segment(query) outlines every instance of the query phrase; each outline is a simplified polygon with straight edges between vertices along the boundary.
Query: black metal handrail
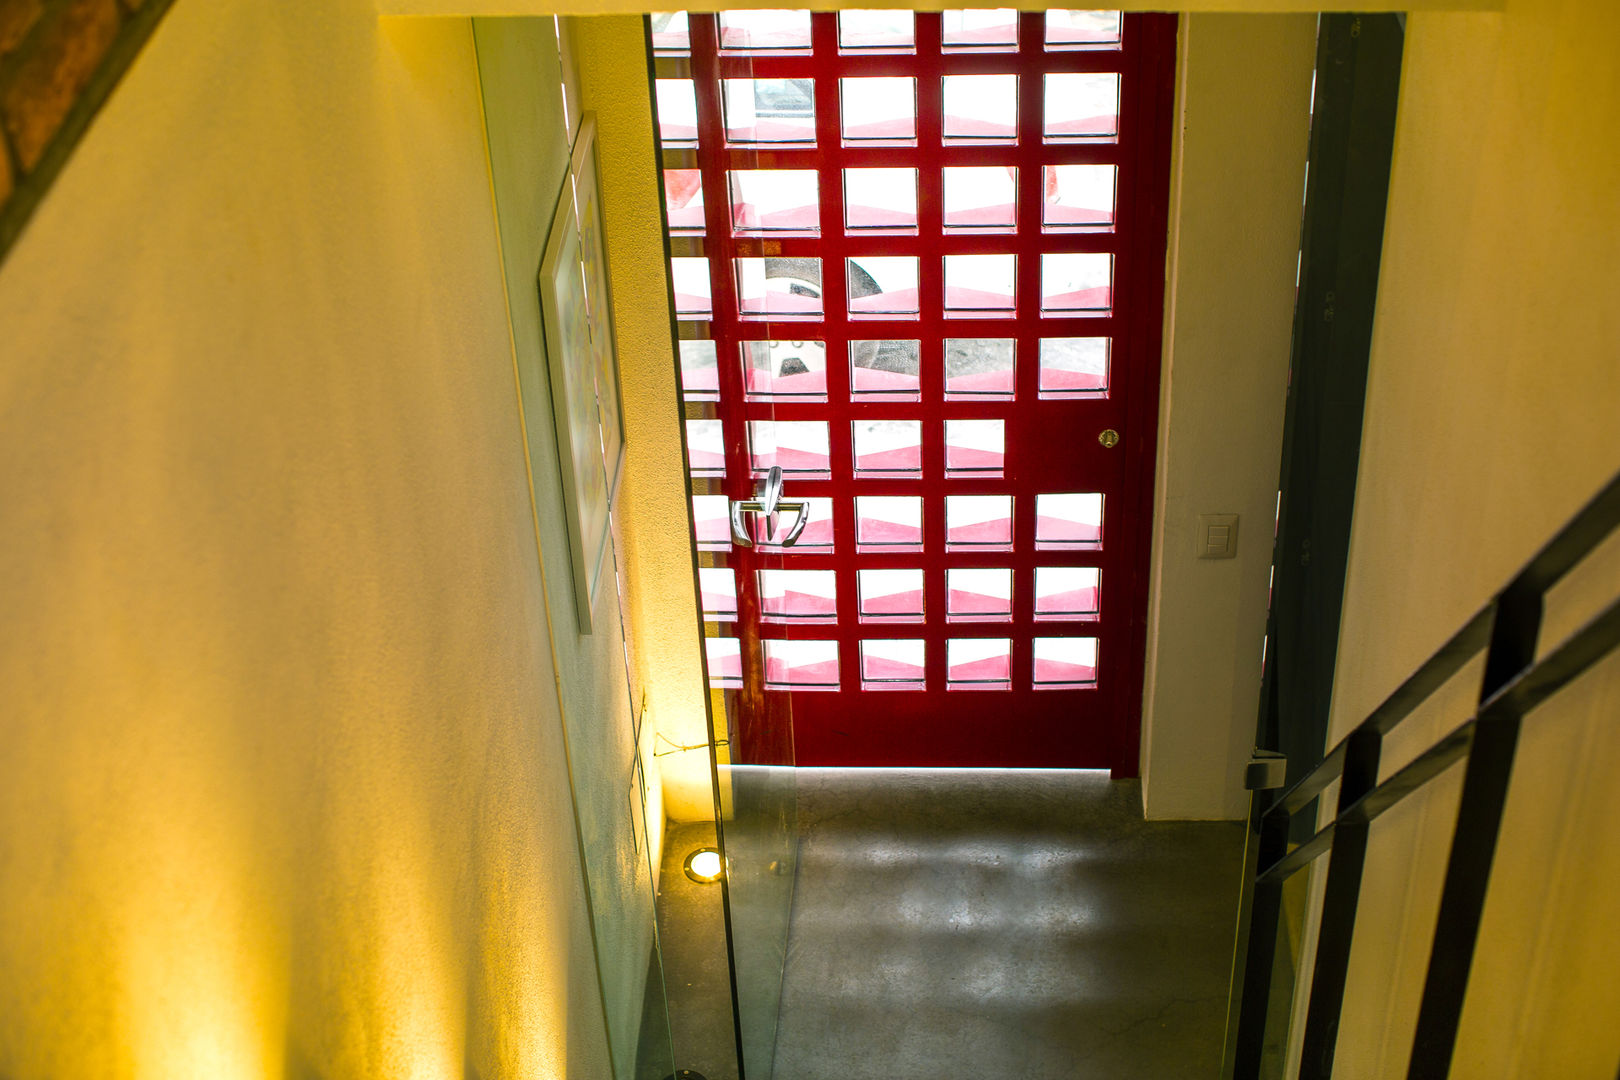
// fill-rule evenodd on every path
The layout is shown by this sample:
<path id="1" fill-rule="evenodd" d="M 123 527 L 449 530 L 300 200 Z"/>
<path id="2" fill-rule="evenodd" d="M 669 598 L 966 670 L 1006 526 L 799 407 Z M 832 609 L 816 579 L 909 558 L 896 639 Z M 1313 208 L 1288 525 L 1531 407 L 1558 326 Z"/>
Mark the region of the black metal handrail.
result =
<path id="1" fill-rule="evenodd" d="M 1234 1075 L 1239 1080 L 1257 1079 L 1261 1066 L 1284 881 L 1326 853 L 1328 866 L 1302 1042 L 1300 1080 L 1319 1080 L 1331 1076 L 1370 823 L 1458 761 L 1467 761 L 1407 1075 L 1411 1078 L 1444 1078 L 1452 1058 L 1521 725 L 1526 715 L 1620 646 L 1620 599 L 1616 599 L 1538 662 L 1536 658 L 1546 593 L 1620 526 L 1620 476 L 1616 476 L 1517 573 L 1512 580 L 1326 755 L 1316 768 L 1252 816 L 1258 851 L 1242 964 Z M 1475 714 L 1382 782 L 1377 780 L 1382 739 L 1483 650 L 1486 668 Z M 1335 779 L 1340 782 L 1335 817 L 1304 844 L 1288 850 L 1290 818 L 1311 806 Z"/>

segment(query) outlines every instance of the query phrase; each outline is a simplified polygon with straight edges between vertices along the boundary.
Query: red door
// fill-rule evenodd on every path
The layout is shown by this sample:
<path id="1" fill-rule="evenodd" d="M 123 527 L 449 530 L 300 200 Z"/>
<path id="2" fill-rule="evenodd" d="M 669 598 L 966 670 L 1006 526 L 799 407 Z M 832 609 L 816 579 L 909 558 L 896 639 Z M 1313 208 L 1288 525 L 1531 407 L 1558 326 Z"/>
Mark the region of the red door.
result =
<path id="1" fill-rule="evenodd" d="M 735 763 L 1099 767 L 1136 774 L 1163 286 L 1175 17 L 1092 12 L 898 12 L 738 12 L 655 21 L 659 116 L 711 684 L 728 690 Z M 730 506 L 753 497 L 773 467 L 782 469 L 782 498 L 806 502 L 809 521 L 793 546 L 783 544 L 795 515 L 739 512 L 742 536 L 733 536 Z"/>

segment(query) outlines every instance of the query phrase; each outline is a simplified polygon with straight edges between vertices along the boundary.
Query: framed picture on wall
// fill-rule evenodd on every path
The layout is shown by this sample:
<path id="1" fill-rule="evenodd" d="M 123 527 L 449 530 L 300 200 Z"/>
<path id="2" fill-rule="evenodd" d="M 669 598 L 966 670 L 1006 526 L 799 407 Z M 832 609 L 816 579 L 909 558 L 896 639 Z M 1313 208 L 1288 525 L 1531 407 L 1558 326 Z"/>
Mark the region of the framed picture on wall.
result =
<path id="1" fill-rule="evenodd" d="M 592 632 L 592 613 L 602 582 L 609 576 L 610 510 L 622 471 L 624 443 L 617 363 L 595 158 L 593 113 L 584 115 L 558 203 L 539 272 L 539 290 L 580 633 Z"/>
<path id="2" fill-rule="evenodd" d="M 583 114 L 571 162 L 587 302 L 590 310 L 596 390 L 610 503 L 615 500 L 624 462 L 625 443 L 615 334 L 596 153 L 594 111 Z"/>

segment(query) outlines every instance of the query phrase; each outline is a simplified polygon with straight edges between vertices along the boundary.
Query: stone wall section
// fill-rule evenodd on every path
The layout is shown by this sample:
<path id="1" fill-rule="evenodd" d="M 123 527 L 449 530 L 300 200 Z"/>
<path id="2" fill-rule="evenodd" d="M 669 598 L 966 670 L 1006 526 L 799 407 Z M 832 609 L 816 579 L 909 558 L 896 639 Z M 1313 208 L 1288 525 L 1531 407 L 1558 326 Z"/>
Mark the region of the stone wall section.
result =
<path id="1" fill-rule="evenodd" d="M 72 149 L 173 0 L 0 0 L 0 260 L 4 257 Z"/>

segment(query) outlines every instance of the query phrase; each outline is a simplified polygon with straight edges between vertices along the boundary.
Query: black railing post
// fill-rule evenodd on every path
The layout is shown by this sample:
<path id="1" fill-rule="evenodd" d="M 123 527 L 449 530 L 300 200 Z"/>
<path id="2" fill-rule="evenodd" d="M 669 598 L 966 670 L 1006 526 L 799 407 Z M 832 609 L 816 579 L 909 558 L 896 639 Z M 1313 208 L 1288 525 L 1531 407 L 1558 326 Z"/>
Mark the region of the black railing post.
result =
<path id="1" fill-rule="evenodd" d="M 1466 756 L 1467 762 L 1408 1069 L 1409 1080 L 1444 1080 L 1450 1071 L 1510 783 L 1519 731 L 1531 711 L 1620 648 L 1620 599 L 1616 599 L 1544 655 L 1537 657 L 1546 592 L 1620 528 L 1620 476 L 1616 476 L 1527 563 L 1514 579 L 1393 691 L 1294 786 L 1251 815 L 1251 846 L 1258 849 L 1246 872 L 1254 875 L 1253 924 L 1239 945 L 1244 963 L 1233 967 L 1241 1006 L 1226 1049 L 1238 1080 L 1256 1080 L 1265 1063 L 1267 1017 L 1283 883 L 1326 853 L 1329 859 L 1298 1076 L 1313 1080 L 1331 1077 L 1341 1026 L 1343 1001 L 1371 822 Z M 1485 669 L 1476 714 L 1378 784 L 1382 739 L 1483 650 Z M 1307 818 L 1306 812 L 1336 778 L 1340 784 L 1336 814 L 1304 844 L 1288 849 L 1288 826 L 1292 817 Z"/>
<path id="2" fill-rule="evenodd" d="M 1408 1078 L 1444 1078 L 1449 1072 L 1510 781 L 1521 719 L 1517 709 L 1493 715 L 1482 709 L 1474 742 L 1466 767 L 1408 1071 Z M 1498 599 L 1480 698 L 1482 705 L 1534 663 L 1543 611 L 1542 585 L 1525 576 L 1516 581 Z"/>
<path id="3" fill-rule="evenodd" d="M 1368 825 L 1340 822 L 1333 833 L 1302 1043 L 1299 1080 L 1323 1080 L 1331 1076 L 1366 853 Z M 1382 737 L 1376 730 L 1358 729 L 1347 741 L 1336 816 L 1342 816 L 1346 810 L 1376 786 Z"/>
<path id="4" fill-rule="evenodd" d="M 1250 904 L 1247 938 L 1242 956 L 1242 983 L 1232 1077 L 1236 1080 L 1258 1080 L 1264 1052 L 1268 1008 L 1279 925 L 1284 881 L 1262 881 L 1254 886 Z M 1257 855 L 1245 869 L 1252 882 L 1258 871 L 1268 867 L 1286 854 L 1290 820 L 1288 813 L 1266 813 L 1276 801 L 1275 792 L 1256 792 L 1251 803 L 1251 835 Z"/>

